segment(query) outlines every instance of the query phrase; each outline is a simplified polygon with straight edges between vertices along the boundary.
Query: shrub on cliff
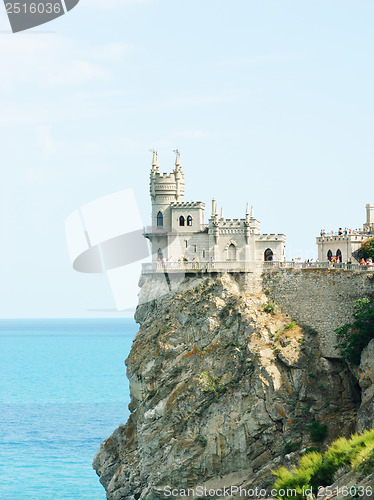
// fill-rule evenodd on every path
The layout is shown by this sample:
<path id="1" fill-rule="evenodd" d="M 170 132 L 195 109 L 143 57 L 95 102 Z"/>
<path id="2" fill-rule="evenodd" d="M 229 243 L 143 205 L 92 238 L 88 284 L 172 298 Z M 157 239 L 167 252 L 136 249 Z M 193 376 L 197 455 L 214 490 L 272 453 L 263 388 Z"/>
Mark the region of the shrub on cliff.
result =
<path id="1" fill-rule="evenodd" d="M 339 328 L 335 331 L 339 337 L 339 342 L 337 346 L 334 346 L 339 349 L 341 355 L 348 361 L 356 365 L 359 365 L 362 351 L 374 337 L 374 300 L 367 298 L 359 299 L 355 304 L 355 310 L 353 314 L 353 321 Z"/>
<path id="2" fill-rule="evenodd" d="M 343 466 L 347 466 L 358 473 L 367 475 L 374 472 L 374 428 L 360 435 L 356 434 L 349 439 L 344 438 L 340 438 L 332 443 L 325 453 L 312 452 L 304 455 L 300 460 L 298 466 L 291 471 L 284 467 L 281 467 L 272 473 L 277 477 L 274 487 L 278 491 L 296 490 L 297 495 L 286 496 L 280 495 L 277 497 L 283 500 L 297 500 L 306 499 L 303 490 L 312 488 L 313 492 L 317 492 L 319 487 L 329 486 L 333 483 L 335 473 Z"/>
<path id="3" fill-rule="evenodd" d="M 328 428 L 326 424 L 322 424 L 318 421 L 314 421 L 310 426 L 311 438 L 315 441 L 319 442 L 323 441 L 326 437 Z"/>
<path id="4" fill-rule="evenodd" d="M 362 256 L 365 260 L 369 258 L 373 259 L 374 261 L 374 237 L 372 237 L 362 242 L 361 246 L 361 250 Z"/>

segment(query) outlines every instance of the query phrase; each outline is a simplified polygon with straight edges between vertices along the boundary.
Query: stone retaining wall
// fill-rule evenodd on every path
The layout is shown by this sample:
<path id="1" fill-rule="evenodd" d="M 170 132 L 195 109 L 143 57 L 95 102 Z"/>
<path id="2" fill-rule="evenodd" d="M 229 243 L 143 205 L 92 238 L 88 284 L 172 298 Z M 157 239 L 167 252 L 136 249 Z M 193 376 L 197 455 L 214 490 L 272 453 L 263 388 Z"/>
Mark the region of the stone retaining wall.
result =
<path id="1" fill-rule="evenodd" d="M 339 357 L 334 347 L 337 342 L 334 330 L 351 320 L 355 301 L 366 296 L 374 297 L 374 278 L 373 273 L 364 273 L 334 269 L 285 269 L 287 270 L 265 271 L 263 275 L 263 288 L 271 300 L 278 304 L 284 314 L 288 315 L 299 323 L 310 326 L 318 332 L 320 336 L 322 356 L 335 358 Z"/>

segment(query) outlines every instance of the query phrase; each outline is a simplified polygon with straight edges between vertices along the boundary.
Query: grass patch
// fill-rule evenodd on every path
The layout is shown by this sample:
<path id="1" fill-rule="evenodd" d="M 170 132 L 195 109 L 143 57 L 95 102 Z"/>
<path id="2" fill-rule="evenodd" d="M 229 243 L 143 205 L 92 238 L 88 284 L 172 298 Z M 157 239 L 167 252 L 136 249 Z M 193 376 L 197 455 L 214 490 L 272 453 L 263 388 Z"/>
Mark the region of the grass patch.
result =
<path id="1" fill-rule="evenodd" d="M 295 328 L 297 324 L 295 321 L 292 321 L 285 326 L 285 330 L 291 330 Z"/>

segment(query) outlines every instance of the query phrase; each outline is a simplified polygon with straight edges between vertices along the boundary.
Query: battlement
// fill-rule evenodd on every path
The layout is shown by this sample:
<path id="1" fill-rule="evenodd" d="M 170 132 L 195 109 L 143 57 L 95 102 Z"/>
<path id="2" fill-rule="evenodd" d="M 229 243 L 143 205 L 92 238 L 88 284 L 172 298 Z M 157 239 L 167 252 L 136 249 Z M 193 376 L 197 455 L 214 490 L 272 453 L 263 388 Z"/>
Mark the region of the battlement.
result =
<path id="1" fill-rule="evenodd" d="M 258 236 L 258 239 L 261 240 L 274 240 L 279 241 L 277 240 L 285 241 L 286 237 L 284 234 L 276 234 L 273 233 L 269 234 L 262 234 Z"/>
<path id="2" fill-rule="evenodd" d="M 155 181 L 158 182 L 166 182 L 172 179 L 175 181 L 175 174 L 174 172 L 170 173 L 160 173 L 158 172 L 154 174 Z"/>
<path id="3" fill-rule="evenodd" d="M 177 208 L 181 209 L 188 208 L 200 208 L 204 209 L 205 207 L 205 203 L 200 201 L 196 202 L 174 202 L 170 203 L 170 207 L 173 208 Z"/>
<path id="4" fill-rule="evenodd" d="M 245 219 L 240 220 L 238 219 L 223 219 L 225 220 L 220 219 L 219 222 L 219 227 L 223 228 L 234 227 L 238 227 L 242 226 L 245 221 Z"/>

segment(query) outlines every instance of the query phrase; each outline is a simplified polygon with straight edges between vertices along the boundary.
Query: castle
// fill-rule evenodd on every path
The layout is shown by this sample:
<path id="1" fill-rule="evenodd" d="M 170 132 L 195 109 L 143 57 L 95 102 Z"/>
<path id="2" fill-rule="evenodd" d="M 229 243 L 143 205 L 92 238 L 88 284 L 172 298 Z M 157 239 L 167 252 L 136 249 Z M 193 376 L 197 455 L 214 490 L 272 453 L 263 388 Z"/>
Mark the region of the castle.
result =
<path id="1" fill-rule="evenodd" d="M 253 207 L 250 211 L 247 203 L 245 218 L 239 219 L 225 219 L 222 210 L 219 216 L 216 201 L 212 199 L 212 211 L 207 225 L 204 221 L 205 203 L 200 201 L 194 202 L 184 202 L 184 195 L 185 186 L 179 150 L 176 153 L 175 169 L 170 173 L 160 173 L 157 153 L 154 150 L 150 178 L 150 191 L 152 206 L 152 226 L 145 229 L 145 236 L 150 240 L 152 248 L 152 258 L 154 262 L 162 261 L 172 262 L 181 260 L 191 262 L 252 262 L 273 261 L 284 262 L 285 234 L 260 234 L 260 222 L 254 218 Z"/>
<path id="2" fill-rule="evenodd" d="M 320 236 L 315 239 L 318 246 L 318 258 L 320 262 L 331 261 L 341 263 L 354 263 L 356 258 L 355 253 L 361 246 L 361 244 L 364 240 L 373 235 L 374 231 L 374 204 L 366 204 L 366 223 L 364 223 L 362 228 L 353 230 L 346 228 L 339 228 L 338 231 L 332 231 L 328 233 L 322 230 Z"/>

